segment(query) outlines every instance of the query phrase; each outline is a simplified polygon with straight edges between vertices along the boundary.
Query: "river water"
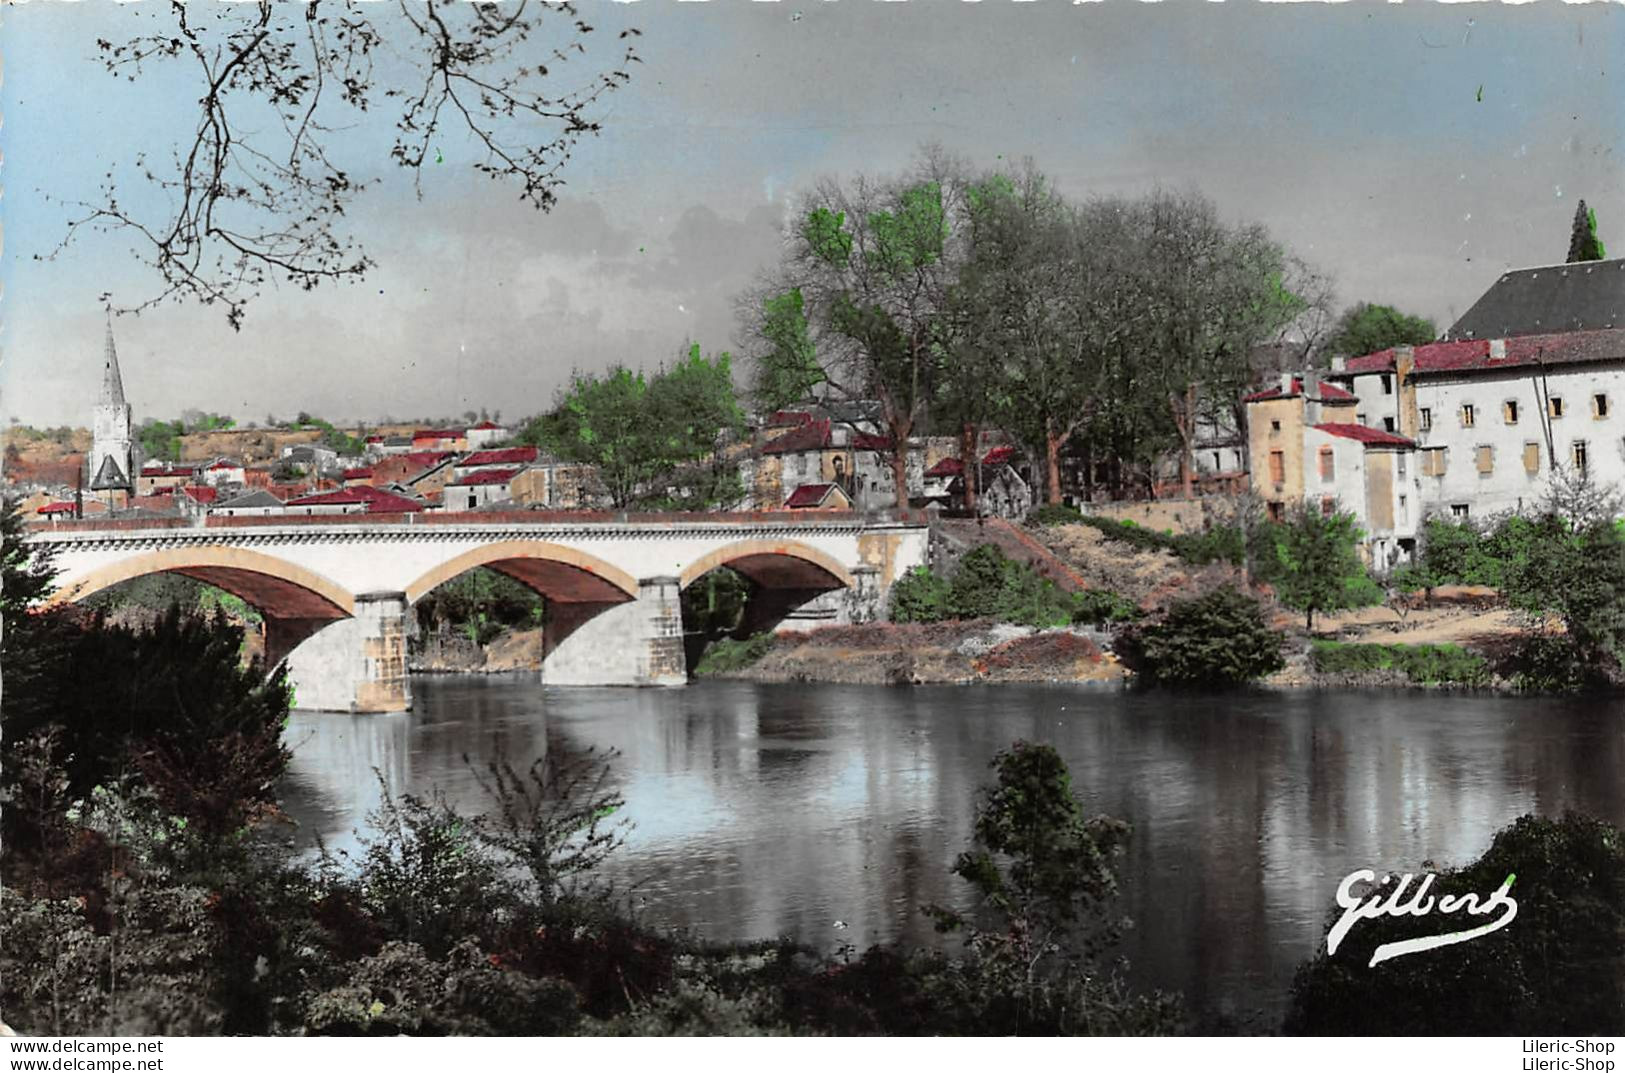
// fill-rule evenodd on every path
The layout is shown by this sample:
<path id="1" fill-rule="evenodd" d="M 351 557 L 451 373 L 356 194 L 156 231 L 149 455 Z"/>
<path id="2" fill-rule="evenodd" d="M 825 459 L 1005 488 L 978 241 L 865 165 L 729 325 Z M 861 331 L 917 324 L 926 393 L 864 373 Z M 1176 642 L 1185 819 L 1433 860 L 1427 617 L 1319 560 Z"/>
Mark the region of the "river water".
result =
<path id="1" fill-rule="evenodd" d="M 1085 808 L 1129 820 L 1135 832 L 1124 862 L 1121 908 L 1135 923 L 1120 948 L 1136 984 L 1184 992 L 1193 1008 L 1229 1018 L 1243 1031 L 1269 1031 L 1279 1024 L 1294 967 L 1316 951 L 1339 880 L 1357 868 L 1416 871 L 1468 862 L 1484 851 L 1494 831 L 1525 812 L 1555 815 L 1574 807 L 1625 826 L 1625 704 L 1379 691 L 1302 692 L 1190 697 L 1078 686 L 862 687 L 701 682 L 679 690 L 546 688 L 533 676 L 415 678 L 416 711 L 394 717 L 295 712 L 288 733 L 294 756 L 283 799 L 307 836 L 345 847 L 381 797 L 376 768 L 397 792 L 443 791 L 456 805 L 480 811 L 487 803 L 470 767 L 503 756 L 521 768 L 537 757 L 617 749 L 612 778 L 635 827 L 613 863 L 617 879 L 638 882 L 637 903 L 645 921 L 724 941 L 788 936 L 825 948 L 940 941 L 918 908 L 923 903 L 966 905 L 965 885 L 948 871 L 968 842 L 976 797 L 994 753 L 1019 739 L 1052 744 L 1066 760 Z"/>

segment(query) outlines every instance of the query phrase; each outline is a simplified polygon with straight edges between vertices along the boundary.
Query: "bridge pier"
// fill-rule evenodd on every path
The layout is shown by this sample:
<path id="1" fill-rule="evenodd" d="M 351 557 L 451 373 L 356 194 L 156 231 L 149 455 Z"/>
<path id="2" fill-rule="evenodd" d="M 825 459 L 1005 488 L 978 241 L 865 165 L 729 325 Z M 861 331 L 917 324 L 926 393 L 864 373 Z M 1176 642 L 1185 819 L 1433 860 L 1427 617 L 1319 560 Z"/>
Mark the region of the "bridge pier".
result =
<path id="1" fill-rule="evenodd" d="M 544 654 L 541 673 L 544 684 L 579 685 L 679 686 L 687 683 L 679 578 L 663 576 L 639 580 L 639 595 L 633 600 L 611 603 L 549 601 L 544 629 Z"/>
<path id="2" fill-rule="evenodd" d="M 411 707 L 407 660 L 407 605 L 405 592 L 381 592 L 360 595 L 355 599 L 353 616 L 318 628 L 292 645 L 287 654 L 288 677 L 295 690 L 296 708 L 357 713 L 404 711 Z M 267 630 L 268 662 L 281 638 L 291 638 L 311 624 L 306 620 L 295 620 L 279 625 L 273 619 Z"/>

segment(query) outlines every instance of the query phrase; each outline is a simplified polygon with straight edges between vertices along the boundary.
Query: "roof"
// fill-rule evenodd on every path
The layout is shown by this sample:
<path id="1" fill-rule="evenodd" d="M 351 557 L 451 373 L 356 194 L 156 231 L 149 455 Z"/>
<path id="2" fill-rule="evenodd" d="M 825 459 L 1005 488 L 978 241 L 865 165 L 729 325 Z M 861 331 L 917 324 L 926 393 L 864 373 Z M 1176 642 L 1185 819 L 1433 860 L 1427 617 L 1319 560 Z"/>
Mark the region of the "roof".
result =
<path id="1" fill-rule="evenodd" d="M 791 508 L 803 508 L 820 506 L 833 494 L 840 494 L 844 498 L 845 494 L 838 484 L 827 483 L 799 486 L 786 501 L 785 506 Z"/>
<path id="2" fill-rule="evenodd" d="M 369 513 L 395 513 L 416 512 L 422 510 L 423 505 L 418 501 L 366 486 L 357 486 L 338 490 L 306 496 L 287 502 L 288 507 L 302 507 L 322 505 L 342 505 L 365 504 Z"/>
<path id="3" fill-rule="evenodd" d="M 1245 396 L 1244 402 L 1264 401 L 1297 396 L 1304 391 L 1301 377 L 1294 377 L 1291 382 L 1291 391 L 1284 394 L 1279 384 L 1265 390 Z M 1326 402 L 1341 402 L 1356 401 L 1356 396 L 1347 390 L 1337 385 L 1328 383 L 1323 380 L 1318 385 L 1319 393 L 1315 401 Z"/>
<path id="4" fill-rule="evenodd" d="M 832 418 L 811 419 L 770 441 L 762 449 L 764 454 L 777 454 L 826 449 L 833 446 Z M 857 450 L 889 450 L 891 446 L 891 437 L 855 432 L 847 446 Z"/>
<path id="5" fill-rule="evenodd" d="M 263 489 L 256 489 L 228 500 L 216 502 L 215 509 L 224 509 L 272 507 L 280 508 L 284 505 L 282 501 Z"/>
<path id="6" fill-rule="evenodd" d="M 506 448 L 482 450 L 469 454 L 456 464 L 460 467 L 499 465 L 511 465 L 536 461 L 539 453 L 538 449 L 532 445 Z"/>
<path id="7" fill-rule="evenodd" d="M 1625 258 L 1520 269 L 1502 275 L 1444 335 L 1445 340 L 1486 339 L 1625 327 Z"/>
<path id="8" fill-rule="evenodd" d="M 125 406 L 126 404 L 111 325 L 111 314 L 109 310 L 107 321 L 104 352 L 104 380 L 99 405 Z"/>
<path id="9" fill-rule="evenodd" d="M 1016 454 L 1015 448 L 1007 445 L 993 447 L 981 460 L 983 465 L 992 466 L 1007 464 Z"/>
<path id="10" fill-rule="evenodd" d="M 1415 447 L 1415 441 L 1401 435 L 1384 430 L 1358 424 L 1342 423 L 1321 423 L 1313 426 L 1316 430 L 1340 437 L 1355 440 L 1369 446 Z"/>
<path id="11" fill-rule="evenodd" d="M 367 467 L 357 467 L 343 470 L 343 479 L 348 480 L 370 478 L 373 472 L 371 468 Z"/>
<path id="12" fill-rule="evenodd" d="M 209 471 L 240 469 L 242 465 L 225 460 L 219 460 L 204 468 Z"/>
<path id="13" fill-rule="evenodd" d="M 412 434 L 412 440 L 425 439 L 456 439 L 461 438 L 467 433 L 461 429 L 417 429 Z"/>
<path id="14" fill-rule="evenodd" d="M 105 456 L 90 485 L 93 490 L 116 489 L 129 488 L 129 482 L 114 457 L 110 454 Z"/>
<path id="15" fill-rule="evenodd" d="M 767 428 L 792 427 L 802 425 L 814 420 L 814 414 L 807 411 L 795 410 L 777 410 L 763 422 L 763 426 Z"/>
<path id="16" fill-rule="evenodd" d="M 401 456 L 409 463 L 427 469 L 434 467 L 455 456 L 457 452 L 445 451 L 425 451 L 423 452 L 411 452 Z"/>
<path id="17" fill-rule="evenodd" d="M 506 427 L 489 420 L 486 420 L 470 427 L 467 431 L 484 430 L 502 430 Z"/>
<path id="18" fill-rule="evenodd" d="M 960 475 L 963 471 L 963 463 L 959 458 L 950 456 L 942 459 L 925 471 L 924 476 L 928 478 L 951 477 Z"/>
<path id="19" fill-rule="evenodd" d="M 476 471 L 450 483 L 451 486 L 464 486 L 506 484 L 519 472 L 519 468 L 487 469 Z"/>
<path id="20" fill-rule="evenodd" d="M 1544 365 L 1559 365 L 1606 361 L 1625 361 L 1625 328 L 1521 336 L 1504 339 L 1469 339 L 1428 344 L 1413 348 L 1415 375 L 1472 373 Z M 1389 349 L 1349 360 L 1341 373 L 1332 375 L 1349 376 L 1394 370 L 1396 351 Z"/>
<path id="21" fill-rule="evenodd" d="M 177 490 L 201 504 L 213 504 L 218 498 L 218 489 L 211 486 L 182 486 Z"/>
<path id="22" fill-rule="evenodd" d="M 64 501 L 58 501 L 45 504 L 38 508 L 36 513 L 48 515 L 48 514 L 73 513 L 75 508 L 73 503 Z"/>

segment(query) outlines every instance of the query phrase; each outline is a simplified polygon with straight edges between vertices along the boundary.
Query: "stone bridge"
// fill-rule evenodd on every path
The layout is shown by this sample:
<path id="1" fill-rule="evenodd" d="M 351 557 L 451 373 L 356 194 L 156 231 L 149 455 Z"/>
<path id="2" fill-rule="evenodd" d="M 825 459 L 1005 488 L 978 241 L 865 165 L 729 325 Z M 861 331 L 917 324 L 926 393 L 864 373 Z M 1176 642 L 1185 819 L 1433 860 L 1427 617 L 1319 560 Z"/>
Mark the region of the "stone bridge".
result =
<path id="1" fill-rule="evenodd" d="M 882 613 L 891 583 L 910 567 L 926 563 L 929 530 L 917 512 L 872 516 L 842 513 L 676 514 L 653 515 L 516 512 L 449 515 L 210 517 L 200 522 L 83 521 L 37 530 L 29 541 L 51 549 L 59 577 L 52 603 L 75 602 L 124 581 L 159 572 L 178 573 L 232 592 L 262 612 L 268 666 L 286 662 L 299 707 L 354 712 L 400 711 L 411 707 L 406 648 L 411 606 L 439 585 L 474 567 L 488 566 L 525 584 L 545 598 L 543 682 L 567 685 L 679 685 L 687 680 L 679 592 L 714 568 L 727 566 L 755 583 L 746 615 L 750 629 L 789 629 L 868 621 Z"/>

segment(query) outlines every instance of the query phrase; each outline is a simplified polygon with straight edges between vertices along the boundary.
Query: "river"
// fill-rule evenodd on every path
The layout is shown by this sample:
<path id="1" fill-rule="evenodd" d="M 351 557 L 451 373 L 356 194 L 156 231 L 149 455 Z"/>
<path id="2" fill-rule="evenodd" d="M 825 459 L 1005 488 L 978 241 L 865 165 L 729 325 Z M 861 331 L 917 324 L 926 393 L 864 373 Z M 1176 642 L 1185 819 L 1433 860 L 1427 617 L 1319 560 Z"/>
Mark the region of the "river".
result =
<path id="1" fill-rule="evenodd" d="M 965 904 L 965 885 L 948 871 L 968 841 L 977 792 L 995 752 L 1018 739 L 1053 744 L 1065 758 L 1085 807 L 1132 823 L 1120 907 L 1135 923 L 1120 947 L 1137 985 L 1182 991 L 1193 1008 L 1226 1018 L 1242 1031 L 1270 1031 L 1279 1024 L 1294 967 L 1316 950 L 1338 882 L 1353 869 L 1410 870 L 1464 863 L 1483 853 L 1494 831 L 1525 812 L 1555 815 L 1574 807 L 1625 826 L 1625 705 L 1609 703 L 1388 691 L 1301 692 L 1189 697 L 1079 686 L 861 687 L 701 682 L 680 690 L 560 689 L 523 675 L 417 677 L 415 712 L 390 717 L 295 712 L 287 733 L 294 755 L 283 798 L 307 837 L 347 847 L 380 797 L 376 768 L 398 792 L 442 791 L 457 805 L 478 810 L 486 803 L 468 763 L 615 750 L 613 781 L 635 826 L 613 863 L 616 879 L 638 883 L 637 904 L 646 921 L 721 940 L 790 936 L 823 948 L 940 941 L 918 908 L 922 903 Z"/>

